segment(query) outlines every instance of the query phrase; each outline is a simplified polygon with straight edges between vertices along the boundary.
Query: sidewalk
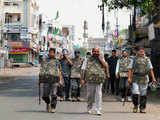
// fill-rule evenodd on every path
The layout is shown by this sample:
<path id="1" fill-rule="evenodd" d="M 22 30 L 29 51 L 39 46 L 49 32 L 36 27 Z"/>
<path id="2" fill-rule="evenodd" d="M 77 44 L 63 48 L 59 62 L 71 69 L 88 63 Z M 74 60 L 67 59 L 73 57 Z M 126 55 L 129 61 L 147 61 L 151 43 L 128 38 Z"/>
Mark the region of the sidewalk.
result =
<path id="1" fill-rule="evenodd" d="M 39 68 L 37 67 L 27 67 L 25 68 L 15 68 L 11 69 L 13 68 L 8 68 L 0 70 L 0 80 L 5 79 L 16 79 L 18 77 L 29 76 L 27 77 L 32 76 L 38 75 L 39 71 Z"/>

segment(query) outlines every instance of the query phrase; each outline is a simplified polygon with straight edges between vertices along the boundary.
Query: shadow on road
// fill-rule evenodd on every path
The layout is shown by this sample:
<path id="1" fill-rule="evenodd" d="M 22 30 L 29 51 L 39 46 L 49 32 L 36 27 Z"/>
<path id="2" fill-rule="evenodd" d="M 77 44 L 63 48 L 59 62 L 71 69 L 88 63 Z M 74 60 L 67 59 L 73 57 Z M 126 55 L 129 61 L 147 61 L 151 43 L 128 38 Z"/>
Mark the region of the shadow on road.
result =
<path id="1" fill-rule="evenodd" d="M 130 114 L 133 112 L 127 112 L 121 111 L 123 112 L 119 111 L 104 111 L 105 114 L 118 114 L 116 113 L 124 114 L 128 114 L 126 113 Z"/>
<path id="2" fill-rule="evenodd" d="M 75 115 L 80 115 L 89 114 L 86 112 L 74 112 L 76 113 L 72 112 L 58 112 L 56 113 L 62 114 Z"/>
<path id="3" fill-rule="evenodd" d="M 25 110 L 23 111 L 17 111 L 15 112 L 26 113 L 49 113 L 43 110 Z"/>

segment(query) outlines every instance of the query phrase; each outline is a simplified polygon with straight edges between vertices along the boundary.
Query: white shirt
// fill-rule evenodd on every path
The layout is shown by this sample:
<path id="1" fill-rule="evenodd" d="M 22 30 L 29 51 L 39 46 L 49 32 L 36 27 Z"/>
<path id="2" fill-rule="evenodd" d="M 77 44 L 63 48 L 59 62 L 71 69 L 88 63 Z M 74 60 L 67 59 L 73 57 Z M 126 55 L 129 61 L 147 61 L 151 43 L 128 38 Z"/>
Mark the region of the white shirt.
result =
<path id="1" fill-rule="evenodd" d="M 81 68 L 83 70 L 85 70 L 87 65 L 87 57 L 85 57 Z"/>

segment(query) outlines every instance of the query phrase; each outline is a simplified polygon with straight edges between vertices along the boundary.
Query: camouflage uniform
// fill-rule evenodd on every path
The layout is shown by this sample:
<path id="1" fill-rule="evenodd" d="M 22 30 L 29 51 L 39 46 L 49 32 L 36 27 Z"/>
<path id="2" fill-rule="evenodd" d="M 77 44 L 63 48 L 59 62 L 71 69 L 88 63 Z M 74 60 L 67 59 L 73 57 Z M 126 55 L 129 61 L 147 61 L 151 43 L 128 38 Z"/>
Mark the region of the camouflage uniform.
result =
<path id="1" fill-rule="evenodd" d="M 133 102 L 134 106 L 137 107 L 138 107 L 139 103 L 138 100 L 139 94 L 140 96 L 140 109 L 144 109 L 146 108 L 147 96 L 147 91 L 149 79 L 148 74 L 150 69 L 153 69 L 152 65 L 149 58 L 145 56 L 141 58 L 140 58 L 136 56 L 136 57 L 133 58 L 130 63 L 129 68 L 133 70 L 132 86 Z"/>
<path id="2" fill-rule="evenodd" d="M 80 85 L 81 71 L 82 61 L 83 63 L 82 59 L 76 60 L 78 59 L 72 59 L 72 63 L 73 63 L 71 70 L 71 78 L 70 76 L 71 80 L 71 96 L 72 98 L 76 98 L 80 97 Z"/>
<path id="3" fill-rule="evenodd" d="M 104 83 L 105 79 L 105 70 L 98 59 L 95 59 L 94 57 L 90 57 L 86 60 L 85 61 L 82 66 L 82 70 L 86 70 L 85 74 L 85 78 L 87 82 L 87 89 L 88 105 L 88 110 L 92 109 L 94 101 L 95 103 L 95 109 L 96 111 L 100 111 L 101 110 L 102 96 L 102 84 Z"/>
<path id="4" fill-rule="evenodd" d="M 128 56 L 126 57 L 122 56 L 118 61 L 117 64 L 117 68 L 119 71 L 116 70 L 116 74 L 120 73 L 119 74 L 120 78 L 120 87 L 122 90 L 122 98 L 126 97 L 125 96 L 126 91 L 128 86 L 128 67 L 130 62 L 130 58 Z M 130 89 L 127 96 L 130 96 L 131 94 Z"/>
<path id="5" fill-rule="evenodd" d="M 60 64 L 58 60 L 54 58 L 48 58 L 44 61 L 43 62 L 41 66 L 39 77 L 40 78 L 40 82 L 43 83 L 43 97 L 42 97 L 45 102 L 47 103 L 45 104 L 50 104 L 51 102 L 51 107 L 55 109 L 56 108 L 57 100 L 57 87 L 59 80 L 59 76 L 60 68 L 61 70 Z M 50 101 L 50 97 L 51 95 L 51 99 Z"/>

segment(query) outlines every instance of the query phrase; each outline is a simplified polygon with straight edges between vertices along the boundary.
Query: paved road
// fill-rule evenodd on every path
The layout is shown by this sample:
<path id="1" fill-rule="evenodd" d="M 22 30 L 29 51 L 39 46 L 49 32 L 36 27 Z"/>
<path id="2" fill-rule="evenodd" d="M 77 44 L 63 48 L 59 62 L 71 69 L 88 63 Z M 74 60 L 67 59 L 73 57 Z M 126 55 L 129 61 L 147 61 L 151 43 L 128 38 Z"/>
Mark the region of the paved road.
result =
<path id="1" fill-rule="evenodd" d="M 150 104 L 149 102 L 148 109 L 148 113 L 146 114 L 133 114 L 131 111 L 132 105 L 128 102 L 125 107 L 122 107 L 122 103 L 113 101 L 108 102 L 104 102 L 103 105 L 103 114 L 101 117 L 94 115 L 88 115 L 86 112 L 86 103 L 84 102 L 77 103 L 67 102 L 58 102 L 57 111 L 57 113 L 53 114 L 45 112 L 45 105 L 43 102 L 42 105 L 38 105 L 37 88 L 37 84 L 36 80 L 38 72 L 36 70 L 32 69 L 25 69 L 25 73 L 27 71 L 24 75 L 22 74 L 18 77 L 15 79 L 5 80 L 1 80 L 0 85 L 0 118 L 3 120 L 56 120 L 136 120 L 160 120 L 160 116 L 159 113 L 160 109 L 160 105 L 158 103 Z M 108 97 L 104 99 L 110 99 Z"/>

